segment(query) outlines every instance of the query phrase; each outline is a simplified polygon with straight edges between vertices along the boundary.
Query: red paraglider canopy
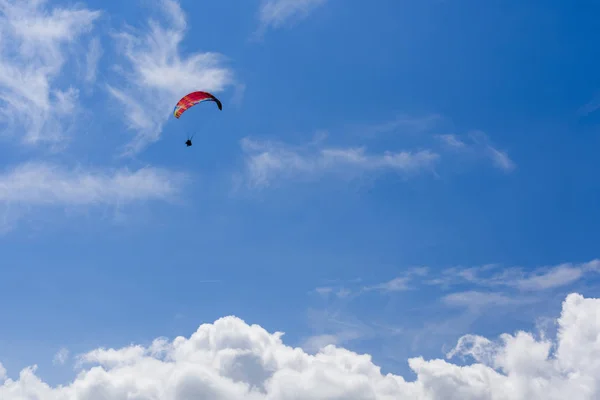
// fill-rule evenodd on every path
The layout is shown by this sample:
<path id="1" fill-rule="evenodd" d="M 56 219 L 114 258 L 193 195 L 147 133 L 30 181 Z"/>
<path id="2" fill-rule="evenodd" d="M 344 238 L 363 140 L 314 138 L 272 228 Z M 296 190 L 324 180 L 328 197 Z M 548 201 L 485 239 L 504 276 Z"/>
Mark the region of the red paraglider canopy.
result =
<path id="1" fill-rule="evenodd" d="M 215 101 L 219 109 L 222 110 L 222 103 L 215 96 L 210 93 L 202 91 L 196 91 L 188 94 L 179 100 L 174 109 L 173 113 L 175 118 L 179 118 L 186 110 L 197 104 L 201 102 L 208 101 Z"/>

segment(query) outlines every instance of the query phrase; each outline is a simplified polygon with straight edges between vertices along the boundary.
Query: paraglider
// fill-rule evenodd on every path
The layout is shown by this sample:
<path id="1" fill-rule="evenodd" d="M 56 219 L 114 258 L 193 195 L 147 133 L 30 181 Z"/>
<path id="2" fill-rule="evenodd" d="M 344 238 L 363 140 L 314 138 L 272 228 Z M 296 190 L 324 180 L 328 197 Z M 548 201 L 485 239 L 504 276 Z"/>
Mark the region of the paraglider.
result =
<path id="1" fill-rule="evenodd" d="M 197 104 L 206 101 L 212 101 L 216 103 L 219 110 L 222 110 L 222 104 L 220 100 L 210 93 L 202 91 L 196 91 L 188 94 L 180 99 L 175 106 L 173 113 L 175 118 L 179 119 L 182 114 L 187 110 Z M 188 138 L 185 143 L 187 147 L 192 146 L 192 138 Z"/>

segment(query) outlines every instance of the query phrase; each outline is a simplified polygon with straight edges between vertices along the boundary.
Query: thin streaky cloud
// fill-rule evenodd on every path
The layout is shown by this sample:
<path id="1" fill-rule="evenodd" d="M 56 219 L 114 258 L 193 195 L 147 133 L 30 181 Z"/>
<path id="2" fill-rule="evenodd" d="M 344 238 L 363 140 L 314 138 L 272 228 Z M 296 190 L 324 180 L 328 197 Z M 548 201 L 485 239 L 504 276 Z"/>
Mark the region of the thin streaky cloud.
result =
<path id="1" fill-rule="evenodd" d="M 5 233 L 14 229 L 17 222 L 26 214 L 51 207 L 67 210 L 78 210 L 109 206 L 117 210 L 128 205 L 150 201 L 176 202 L 187 179 L 187 174 L 154 167 L 148 167 L 132 170 L 125 168 L 114 169 L 102 168 L 69 168 L 59 165 L 40 162 L 28 162 L 7 169 L 0 173 L 0 205 L 3 211 L 0 221 L 0 230 Z"/>
<path id="2" fill-rule="evenodd" d="M 506 152 L 497 149 L 491 146 L 488 146 L 488 150 L 490 154 L 490 157 L 496 167 L 507 172 L 513 171 L 516 167 L 516 165 L 511 159 Z"/>
<path id="3" fill-rule="evenodd" d="M 525 278 L 517 280 L 513 285 L 514 285 L 521 289 L 534 291 L 539 290 L 545 290 L 568 285 L 577 281 L 582 278 L 586 271 L 583 265 L 579 266 L 575 266 L 567 264 L 562 264 L 540 273 L 535 273 Z"/>
<path id="4" fill-rule="evenodd" d="M 488 307 L 493 305 L 500 306 L 512 305 L 525 303 L 535 300 L 516 298 L 503 293 L 487 292 L 483 292 L 475 290 L 471 290 L 471 291 L 457 292 L 446 295 L 441 299 L 445 304 L 457 307 L 478 308 Z"/>
<path id="5" fill-rule="evenodd" d="M 328 0 L 263 0 L 261 3 L 259 13 L 260 24 L 266 27 L 279 28 L 286 23 L 292 22 L 306 17 L 317 8 L 325 4 Z"/>
<path id="6" fill-rule="evenodd" d="M 185 175 L 158 168 L 151 167 L 143 168 L 133 171 L 124 168 L 115 170 L 74 168 L 70 169 L 53 164 L 37 162 L 29 162 L 17 166 L 0 173 L 0 202 L 26 204 L 34 206 L 57 205 L 85 205 L 127 203 L 143 200 L 156 199 L 166 200 L 178 194 Z"/>
<path id="7" fill-rule="evenodd" d="M 278 30 L 285 26 L 291 26 L 306 18 L 317 9 L 325 4 L 329 0 L 261 0 L 258 13 L 258 27 L 252 35 L 251 39 L 260 41 L 268 29 Z"/>
<path id="8" fill-rule="evenodd" d="M 392 171 L 403 174 L 412 174 L 427 170 L 432 170 L 439 158 L 438 154 L 430 150 L 387 152 L 376 154 L 369 154 L 364 147 L 326 147 L 322 146 L 314 147 L 295 147 L 276 142 L 260 141 L 244 138 L 241 143 L 246 159 L 246 175 L 250 186 L 257 187 L 269 186 L 275 179 L 287 179 L 312 177 L 330 173 L 340 176 L 353 176 L 359 172 Z"/>
<path id="9" fill-rule="evenodd" d="M 577 112 L 578 116 L 584 117 L 595 112 L 600 109 L 600 94 L 596 94 L 590 101 L 581 107 L 580 108 Z"/>
<path id="10" fill-rule="evenodd" d="M 409 283 L 411 279 L 408 277 L 398 277 L 381 284 L 363 287 L 363 291 L 371 291 L 392 292 L 405 291 L 410 289 Z"/>
<path id="11" fill-rule="evenodd" d="M 463 268 L 459 267 L 449 268 L 443 271 L 437 276 L 424 279 L 423 284 L 450 287 L 467 283 L 481 287 L 495 288 L 502 287 L 532 292 L 549 290 L 570 285 L 580 280 L 586 275 L 600 272 L 600 259 L 594 259 L 583 263 L 565 263 L 552 266 L 540 267 L 528 270 L 518 267 L 504 267 L 499 273 L 500 265 L 488 265 L 480 267 L 473 267 Z"/>
<path id="12" fill-rule="evenodd" d="M 463 148 L 467 145 L 454 134 L 443 134 L 438 136 L 445 144 L 451 147 L 456 148 Z"/>
<path id="13" fill-rule="evenodd" d="M 89 44 L 88 51 L 86 55 L 86 64 L 85 81 L 89 83 L 95 82 L 97 75 L 97 70 L 99 61 L 103 54 L 102 47 L 99 38 L 96 37 L 91 40 Z"/>
<path id="14" fill-rule="evenodd" d="M 516 170 L 516 163 L 512 160 L 507 152 L 499 149 L 491 144 L 489 137 L 485 132 L 479 131 L 472 131 L 464 135 L 450 134 L 438 134 L 434 136 L 443 144 L 441 145 L 458 154 L 469 155 L 473 158 L 481 158 L 488 159 L 494 167 L 508 173 Z"/>
<path id="15" fill-rule="evenodd" d="M 377 134 L 388 133 L 412 134 L 416 134 L 429 132 L 437 126 L 444 118 L 438 114 L 429 114 L 422 116 L 400 115 L 393 119 L 382 123 L 359 127 L 362 133 L 369 136 Z"/>

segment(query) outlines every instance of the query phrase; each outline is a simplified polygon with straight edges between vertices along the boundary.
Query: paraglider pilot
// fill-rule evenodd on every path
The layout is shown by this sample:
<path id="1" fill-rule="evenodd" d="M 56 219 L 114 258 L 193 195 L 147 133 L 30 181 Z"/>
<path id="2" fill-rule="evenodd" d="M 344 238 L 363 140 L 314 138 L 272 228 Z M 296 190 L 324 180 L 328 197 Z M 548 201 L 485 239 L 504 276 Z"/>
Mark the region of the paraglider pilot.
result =
<path id="1" fill-rule="evenodd" d="M 216 103 L 219 110 L 222 110 L 222 104 L 220 100 L 210 93 L 202 91 L 197 91 L 190 93 L 180 99 L 175 106 L 173 112 L 174 117 L 178 119 L 180 118 L 181 114 L 191 107 L 199 103 L 206 101 L 211 101 Z M 192 146 L 192 142 L 193 134 L 192 137 L 188 138 L 185 143 L 187 147 Z"/>

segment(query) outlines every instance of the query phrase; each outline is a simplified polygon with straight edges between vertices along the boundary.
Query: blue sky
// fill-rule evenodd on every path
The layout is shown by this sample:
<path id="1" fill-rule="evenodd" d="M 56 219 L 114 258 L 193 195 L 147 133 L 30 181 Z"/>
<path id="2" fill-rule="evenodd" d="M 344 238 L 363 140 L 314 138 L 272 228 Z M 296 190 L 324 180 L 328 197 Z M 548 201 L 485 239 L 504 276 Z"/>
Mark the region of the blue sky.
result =
<path id="1" fill-rule="evenodd" d="M 28 4 L 0 0 L 2 39 L 0 70 L 1 136 L 0 208 L 2 212 L 0 303 L 4 305 L 0 336 L 0 361 L 13 379 L 24 366 L 38 364 L 38 375 L 52 384 L 73 379 L 73 356 L 91 349 L 150 342 L 157 337 L 188 336 L 201 325 L 231 314 L 270 331 L 285 331 L 285 343 L 312 352 L 329 343 L 370 355 L 384 371 L 411 376 L 408 357 L 442 358 L 463 335 L 471 333 L 493 338 L 504 332 L 550 326 L 568 292 L 594 296 L 599 288 L 597 254 L 600 190 L 597 180 L 600 112 L 600 59 L 596 56 L 598 4 L 551 1 L 387 1 L 283 0 L 232 2 L 87 1 L 80 3 L 38 0 Z M 210 103 L 200 104 L 176 120 L 170 115 L 176 100 L 194 90 L 210 90 L 223 101 L 223 112 Z M 183 145 L 189 134 L 196 134 L 191 149 Z M 65 362 L 52 362 L 61 348 Z"/>

